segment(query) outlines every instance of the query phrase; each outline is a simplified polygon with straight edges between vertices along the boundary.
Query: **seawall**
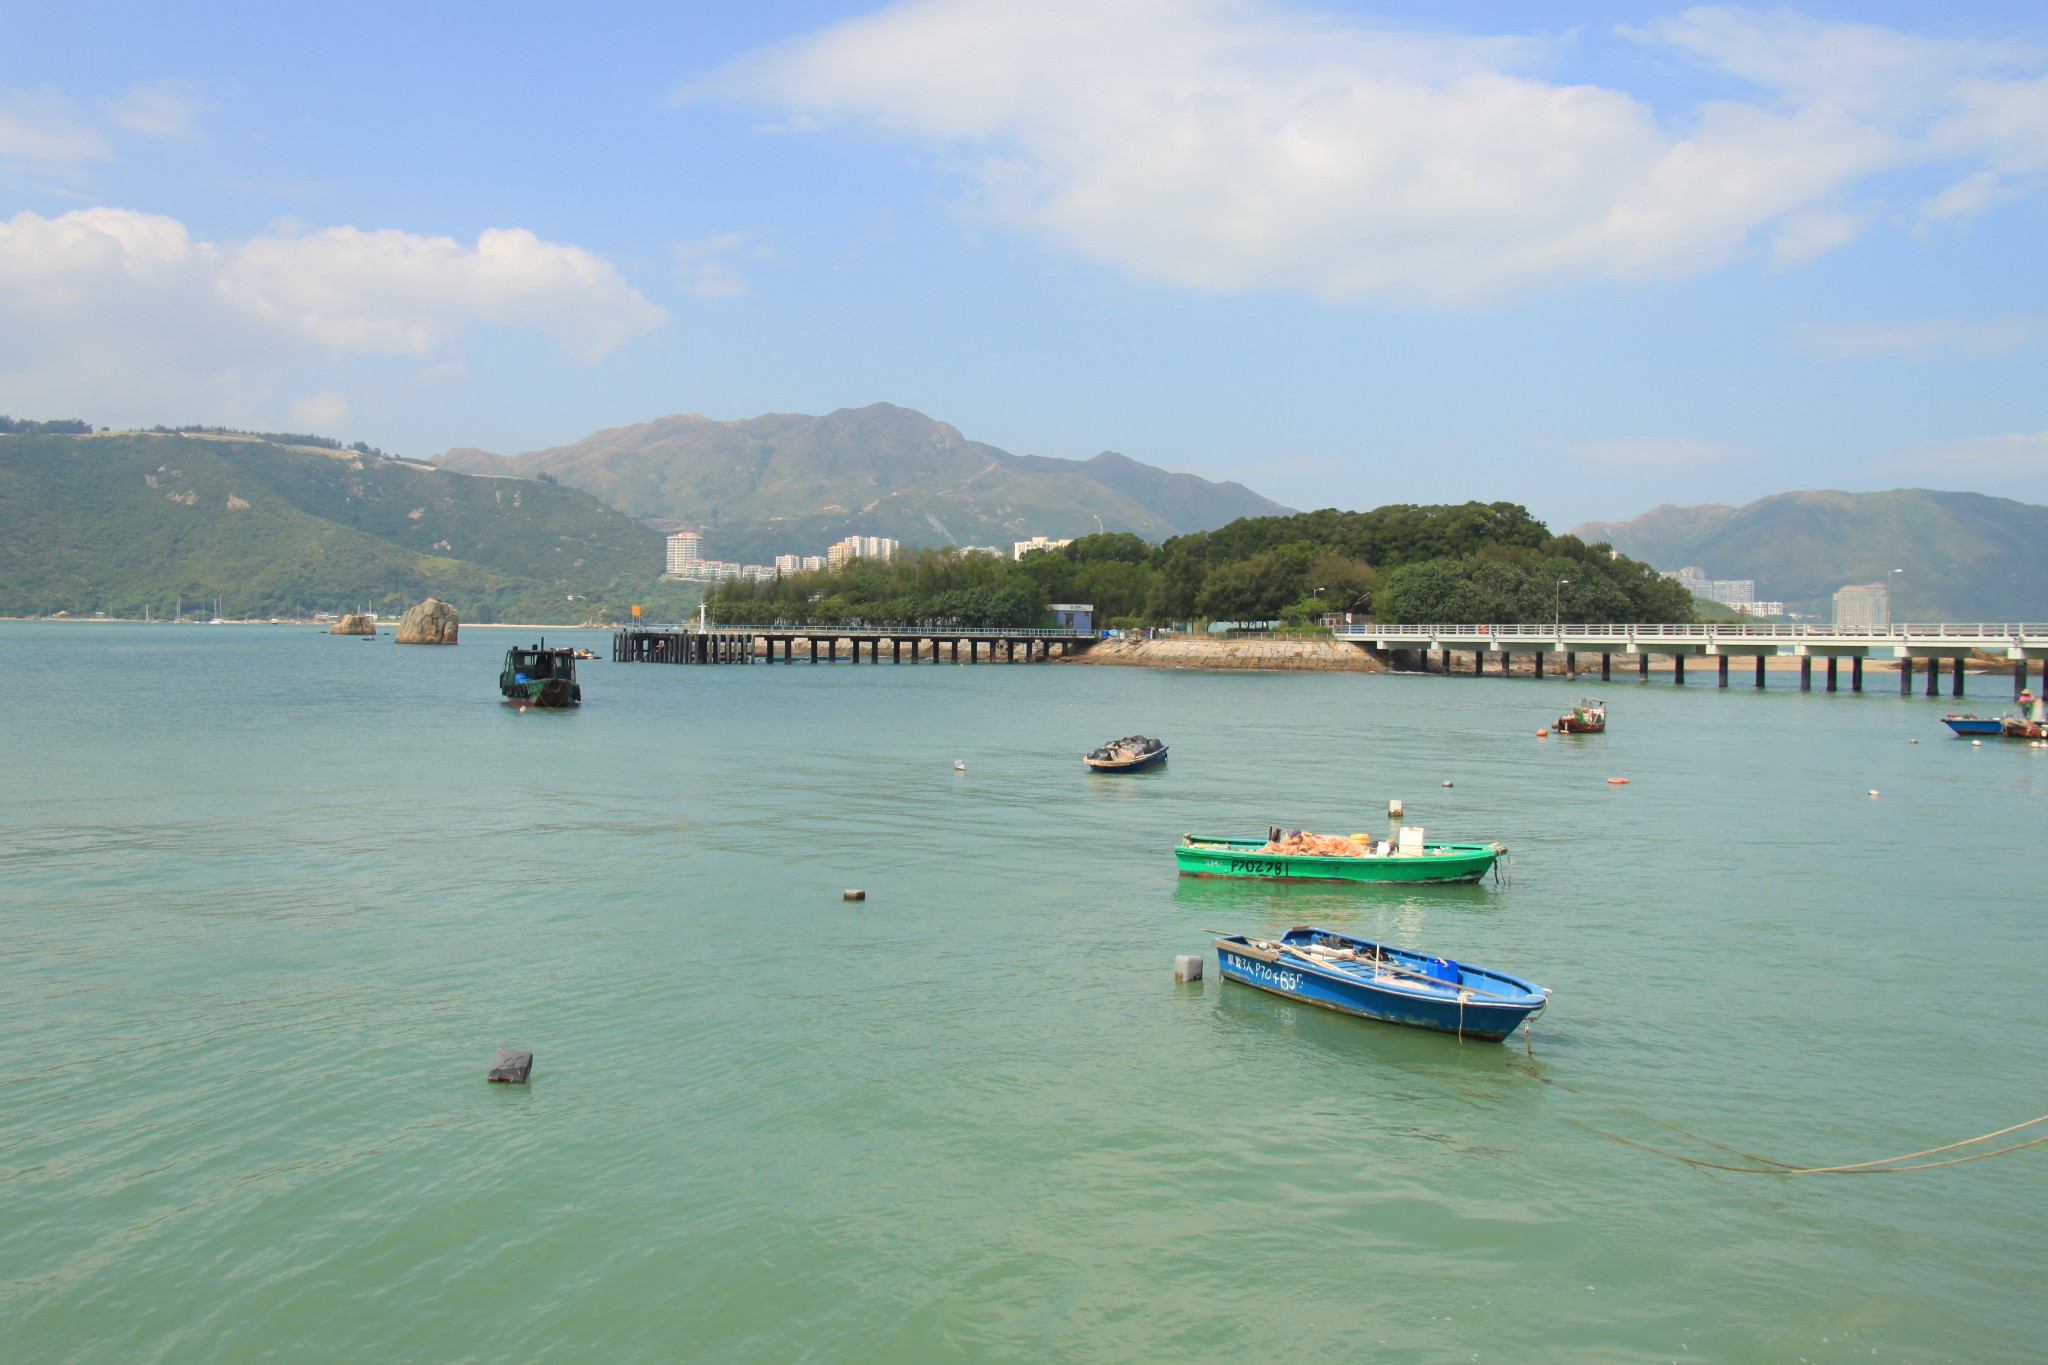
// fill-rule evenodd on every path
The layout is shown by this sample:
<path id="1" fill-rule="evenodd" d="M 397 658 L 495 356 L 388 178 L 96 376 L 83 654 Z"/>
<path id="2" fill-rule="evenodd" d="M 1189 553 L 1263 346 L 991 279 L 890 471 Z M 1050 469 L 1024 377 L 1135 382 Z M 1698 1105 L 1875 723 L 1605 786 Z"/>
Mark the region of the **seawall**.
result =
<path id="1" fill-rule="evenodd" d="M 1072 657 L 1057 662 L 1085 665 L 1248 670 L 1386 672 L 1386 666 L 1361 646 L 1325 639 L 1223 639 L 1178 636 L 1153 639 L 1123 638 L 1105 640 Z"/>

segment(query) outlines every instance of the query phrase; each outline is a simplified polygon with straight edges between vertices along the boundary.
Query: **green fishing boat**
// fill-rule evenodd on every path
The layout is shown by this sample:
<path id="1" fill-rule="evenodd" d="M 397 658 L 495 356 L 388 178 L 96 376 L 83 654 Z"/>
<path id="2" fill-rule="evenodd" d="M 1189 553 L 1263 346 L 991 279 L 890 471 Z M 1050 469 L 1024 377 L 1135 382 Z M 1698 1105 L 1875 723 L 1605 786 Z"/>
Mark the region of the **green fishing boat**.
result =
<path id="1" fill-rule="evenodd" d="M 1321 856 L 1265 851 L 1274 840 L 1213 838 L 1187 834 L 1174 852 L 1182 876 L 1371 884 L 1388 883 L 1422 884 L 1478 881 L 1509 851 L 1503 843 L 1422 843 L 1411 841 L 1398 845 L 1367 845 L 1375 850 L 1360 856 Z"/>

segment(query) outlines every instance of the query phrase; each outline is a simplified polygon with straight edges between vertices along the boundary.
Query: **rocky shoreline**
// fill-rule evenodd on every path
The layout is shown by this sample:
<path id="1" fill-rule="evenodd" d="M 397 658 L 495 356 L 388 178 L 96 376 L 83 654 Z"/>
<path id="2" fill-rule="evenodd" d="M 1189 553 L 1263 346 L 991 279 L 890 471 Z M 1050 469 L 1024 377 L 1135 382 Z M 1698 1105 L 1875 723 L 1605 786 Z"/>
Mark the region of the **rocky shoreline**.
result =
<path id="1" fill-rule="evenodd" d="M 1228 639 L 1176 636 L 1153 639 L 1121 638 L 1105 640 L 1060 663 L 1167 668 L 1234 670 L 1387 672 L 1385 664 L 1360 646 L 1329 639 L 1286 639 L 1264 638 Z"/>

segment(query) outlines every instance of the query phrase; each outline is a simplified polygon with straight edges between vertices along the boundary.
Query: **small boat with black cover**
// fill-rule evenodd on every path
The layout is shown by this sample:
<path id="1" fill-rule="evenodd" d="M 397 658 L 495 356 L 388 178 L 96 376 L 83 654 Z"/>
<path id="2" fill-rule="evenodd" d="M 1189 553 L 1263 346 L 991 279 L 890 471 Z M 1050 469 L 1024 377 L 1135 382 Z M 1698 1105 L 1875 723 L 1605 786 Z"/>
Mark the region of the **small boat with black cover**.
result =
<path id="1" fill-rule="evenodd" d="M 1109 742 L 1084 755 L 1084 762 L 1091 770 L 1109 773 L 1135 772 L 1158 766 L 1166 760 L 1168 749 L 1163 741 L 1141 735 L 1132 735 Z"/>

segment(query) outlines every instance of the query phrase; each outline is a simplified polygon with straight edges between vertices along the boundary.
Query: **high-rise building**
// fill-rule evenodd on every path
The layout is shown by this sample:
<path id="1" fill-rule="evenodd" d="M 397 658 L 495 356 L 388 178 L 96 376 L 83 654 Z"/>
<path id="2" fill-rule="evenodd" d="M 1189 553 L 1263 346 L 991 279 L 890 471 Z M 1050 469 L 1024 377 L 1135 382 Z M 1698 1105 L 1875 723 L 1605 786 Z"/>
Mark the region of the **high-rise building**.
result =
<path id="1" fill-rule="evenodd" d="M 696 577 L 698 568 L 702 561 L 702 536 L 698 532 L 680 531 L 667 537 L 666 572 L 670 576 Z"/>
<path id="2" fill-rule="evenodd" d="M 778 573 L 793 573 L 801 571 L 801 557 L 793 554 L 784 554 L 775 556 L 773 568 Z"/>
<path id="3" fill-rule="evenodd" d="M 804 556 L 801 561 L 801 569 L 806 572 L 825 570 L 829 566 L 827 556 L 817 555 L 819 556 Z"/>
<path id="4" fill-rule="evenodd" d="M 836 571 L 852 558 L 868 558 L 892 561 L 900 547 L 900 542 L 894 538 L 849 536 L 830 547 L 826 558 L 828 566 Z"/>
<path id="5" fill-rule="evenodd" d="M 1891 625 L 1888 586 L 1881 583 L 1846 585 L 1833 595 L 1834 623 L 1838 628 L 1867 629 L 1885 629 Z"/>
<path id="6" fill-rule="evenodd" d="M 1021 560 L 1027 553 L 1040 550 L 1052 550 L 1064 547 L 1072 543 L 1071 539 L 1050 539 L 1041 535 L 1034 535 L 1030 540 L 1013 542 L 1013 559 Z"/>

